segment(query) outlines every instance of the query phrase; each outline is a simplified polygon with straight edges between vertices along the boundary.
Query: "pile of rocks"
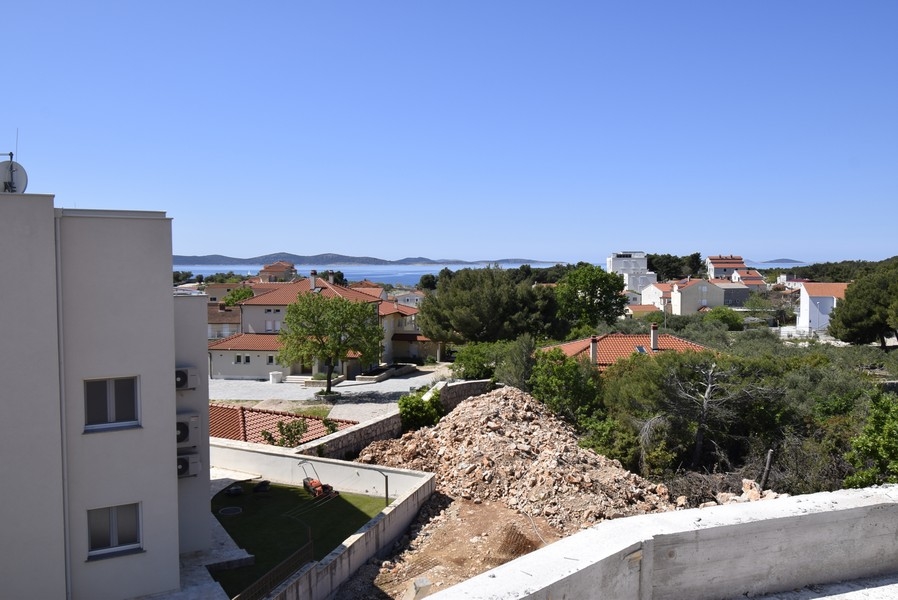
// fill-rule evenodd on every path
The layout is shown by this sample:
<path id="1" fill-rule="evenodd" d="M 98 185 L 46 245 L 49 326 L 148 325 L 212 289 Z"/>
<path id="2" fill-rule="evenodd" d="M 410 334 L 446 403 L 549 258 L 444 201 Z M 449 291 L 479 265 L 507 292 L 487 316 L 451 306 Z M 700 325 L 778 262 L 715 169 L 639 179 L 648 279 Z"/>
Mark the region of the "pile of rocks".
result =
<path id="1" fill-rule="evenodd" d="M 574 430 L 528 394 L 512 387 L 505 387 L 467 399 L 435 426 L 407 433 L 399 439 L 375 442 L 362 451 L 358 461 L 435 473 L 437 491 L 450 497 L 468 499 L 474 502 L 499 502 L 525 514 L 542 517 L 561 532 L 567 534 L 606 519 L 677 509 L 664 485 L 652 483 L 622 468 L 620 463 L 579 447 Z"/>

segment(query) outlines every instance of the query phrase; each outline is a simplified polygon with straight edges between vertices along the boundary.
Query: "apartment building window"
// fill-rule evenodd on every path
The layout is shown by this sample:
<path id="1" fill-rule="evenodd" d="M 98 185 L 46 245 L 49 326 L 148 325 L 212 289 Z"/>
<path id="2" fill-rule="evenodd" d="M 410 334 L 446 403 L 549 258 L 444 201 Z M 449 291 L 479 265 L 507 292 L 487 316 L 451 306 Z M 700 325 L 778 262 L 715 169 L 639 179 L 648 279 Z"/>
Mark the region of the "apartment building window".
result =
<path id="1" fill-rule="evenodd" d="M 266 320 L 265 323 L 265 332 L 270 333 L 274 331 L 274 322 L 271 320 Z"/>
<path id="2" fill-rule="evenodd" d="M 235 355 L 234 364 L 241 364 L 242 362 L 242 355 L 237 354 Z"/>
<path id="3" fill-rule="evenodd" d="M 88 558 L 94 558 L 108 557 L 120 553 L 129 553 L 141 549 L 140 505 L 136 503 L 96 509 L 87 511 L 88 525 Z"/>
<path id="4" fill-rule="evenodd" d="M 244 364 L 249 364 L 250 362 L 250 355 L 245 355 L 244 358 Z"/>
<path id="5" fill-rule="evenodd" d="M 275 309 L 274 310 L 275 313 L 280 313 L 281 311 L 281 309 L 277 308 Z"/>
<path id="6" fill-rule="evenodd" d="M 84 391 L 85 397 L 85 430 L 91 430 L 138 426 L 138 408 L 137 377 L 126 377 L 122 378 L 91 380 L 85 381 Z"/>
<path id="7" fill-rule="evenodd" d="M 275 364 L 274 355 L 268 355 L 267 358 L 267 364 L 270 365 L 271 365 Z"/>
<path id="8" fill-rule="evenodd" d="M 268 308 L 264 309 L 264 312 L 267 313 L 271 313 L 272 311 L 272 309 L 271 308 Z"/>
<path id="9" fill-rule="evenodd" d="M 275 321 L 274 326 L 274 330 L 275 332 L 279 332 L 281 329 L 281 321 Z"/>

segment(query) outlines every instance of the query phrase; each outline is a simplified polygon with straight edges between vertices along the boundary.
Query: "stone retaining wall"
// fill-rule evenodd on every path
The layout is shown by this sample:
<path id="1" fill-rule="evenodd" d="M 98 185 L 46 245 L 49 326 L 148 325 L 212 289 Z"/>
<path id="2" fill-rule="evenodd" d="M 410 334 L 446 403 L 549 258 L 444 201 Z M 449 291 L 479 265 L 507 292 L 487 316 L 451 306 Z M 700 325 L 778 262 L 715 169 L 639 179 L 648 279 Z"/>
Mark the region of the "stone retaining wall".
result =
<path id="1" fill-rule="evenodd" d="M 365 422 L 342 430 L 299 446 L 295 449 L 300 454 L 345 460 L 349 460 L 358 455 L 360 451 L 372 442 L 377 440 L 392 439 L 399 437 L 402 431 L 398 407 L 392 412 L 377 419 Z"/>

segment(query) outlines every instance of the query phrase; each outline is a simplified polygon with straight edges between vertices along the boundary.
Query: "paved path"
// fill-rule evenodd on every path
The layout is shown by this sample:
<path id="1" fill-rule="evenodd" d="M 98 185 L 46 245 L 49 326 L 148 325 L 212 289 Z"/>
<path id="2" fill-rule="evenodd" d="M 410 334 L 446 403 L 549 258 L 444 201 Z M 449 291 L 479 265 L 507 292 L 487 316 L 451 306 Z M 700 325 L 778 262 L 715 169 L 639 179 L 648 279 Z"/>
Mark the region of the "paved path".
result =
<path id="1" fill-rule="evenodd" d="M 365 383 L 353 381 L 345 381 L 333 386 L 333 390 L 341 394 L 329 413 L 329 418 L 362 422 L 396 411 L 399 397 L 424 386 L 430 386 L 450 376 L 448 365 L 442 364 L 433 369 L 425 367 L 418 371 L 404 376 L 390 378 L 376 383 Z M 209 401 L 237 401 L 241 400 L 260 401 L 255 407 L 276 410 L 290 410 L 304 405 L 321 404 L 315 395 L 320 389 L 292 383 L 271 383 L 267 381 L 211 379 L 209 383 Z"/>

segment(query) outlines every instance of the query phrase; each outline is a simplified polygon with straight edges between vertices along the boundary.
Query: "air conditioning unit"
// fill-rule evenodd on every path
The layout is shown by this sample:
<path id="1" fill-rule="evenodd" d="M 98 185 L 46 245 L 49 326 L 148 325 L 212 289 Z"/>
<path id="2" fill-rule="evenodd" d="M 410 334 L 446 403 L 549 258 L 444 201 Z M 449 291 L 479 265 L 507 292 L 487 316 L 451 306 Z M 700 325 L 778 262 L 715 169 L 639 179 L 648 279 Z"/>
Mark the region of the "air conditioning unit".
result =
<path id="1" fill-rule="evenodd" d="M 199 445 L 200 429 L 200 419 L 199 415 L 193 414 L 177 415 L 176 431 L 177 437 L 177 445 L 179 448 L 188 447 L 193 447 Z"/>
<path id="2" fill-rule="evenodd" d="M 196 476 L 199 474 L 201 466 L 199 455 L 193 454 L 177 455 L 177 470 L 179 478 Z"/>
<path id="3" fill-rule="evenodd" d="M 195 389 L 198 385 L 198 375 L 196 371 L 193 367 L 180 367 L 175 369 L 175 382 L 176 390 L 190 390 Z"/>

